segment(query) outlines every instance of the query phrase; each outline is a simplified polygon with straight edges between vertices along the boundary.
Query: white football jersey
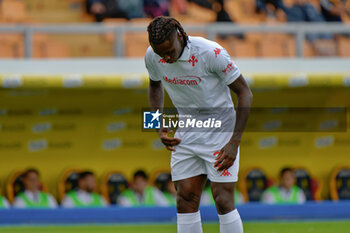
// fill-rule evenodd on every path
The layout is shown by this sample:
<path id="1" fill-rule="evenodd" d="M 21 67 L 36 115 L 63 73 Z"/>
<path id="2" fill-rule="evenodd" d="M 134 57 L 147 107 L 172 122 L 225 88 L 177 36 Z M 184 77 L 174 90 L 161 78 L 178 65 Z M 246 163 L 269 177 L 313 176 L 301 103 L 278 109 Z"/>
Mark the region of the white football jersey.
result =
<path id="1" fill-rule="evenodd" d="M 167 63 L 149 47 L 145 56 L 145 63 L 151 80 L 161 82 L 171 99 L 174 105 L 178 110 L 179 114 L 186 114 L 187 108 L 198 109 L 197 114 L 203 117 L 203 113 L 213 118 L 218 117 L 225 121 L 229 121 L 229 124 L 222 128 L 221 132 L 225 132 L 232 136 L 235 119 L 235 112 L 228 85 L 234 82 L 240 75 L 240 71 L 224 48 L 217 43 L 200 37 L 189 37 L 188 43 L 179 59 L 173 63 Z M 202 131 L 198 133 L 188 130 L 187 132 L 178 130 L 175 136 L 182 139 L 182 144 L 187 143 L 217 143 L 218 137 L 211 133 Z M 224 109 L 232 109 L 227 113 L 223 113 Z M 203 112 L 199 109 L 205 109 Z M 210 115 L 208 112 L 212 111 Z"/>

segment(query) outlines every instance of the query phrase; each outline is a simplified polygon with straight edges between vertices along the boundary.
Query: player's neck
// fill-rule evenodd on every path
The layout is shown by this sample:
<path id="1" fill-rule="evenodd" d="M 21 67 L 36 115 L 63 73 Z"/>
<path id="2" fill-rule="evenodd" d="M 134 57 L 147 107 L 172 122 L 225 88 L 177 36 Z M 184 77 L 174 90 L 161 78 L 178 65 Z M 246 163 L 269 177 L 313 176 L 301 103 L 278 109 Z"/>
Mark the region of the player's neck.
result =
<path id="1" fill-rule="evenodd" d="M 179 59 L 182 55 L 186 46 L 186 41 L 182 40 L 181 42 L 182 46 L 182 50 L 180 54 L 177 59 Z"/>

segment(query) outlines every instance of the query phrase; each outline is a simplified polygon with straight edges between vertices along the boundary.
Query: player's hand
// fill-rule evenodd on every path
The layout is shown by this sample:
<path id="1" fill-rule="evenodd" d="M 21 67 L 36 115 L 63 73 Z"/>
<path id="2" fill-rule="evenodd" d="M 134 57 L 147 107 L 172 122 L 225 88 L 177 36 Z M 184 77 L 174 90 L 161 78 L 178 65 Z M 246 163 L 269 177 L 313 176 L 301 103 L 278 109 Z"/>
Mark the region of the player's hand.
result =
<path id="1" fill-rule="evenodd" d="M 159 132 L 159 136 L 162 142 L 168 150 L 172 151 L 176 151 L 175 150 L 174 146 L 178 145 L 181 141 L 181 140 L 177 138 L 171 137 L 168 136 L 168 133 L 172 134 L 174 132 L 171 130 L 166 129 L 168 128 L 162 128 Z"/>
<path id="2" fill-rule="evenodd" d="M 216 170 L 218 171 L 223 171 L 229 168 L 233 165 L 237 155 L 239 143 L 234 143 L 230 142 L 224 146 L 220 151 L 217 157 L 216 158 L 216 162 L 214 163 L 214 167 L 219 169 Z"/>

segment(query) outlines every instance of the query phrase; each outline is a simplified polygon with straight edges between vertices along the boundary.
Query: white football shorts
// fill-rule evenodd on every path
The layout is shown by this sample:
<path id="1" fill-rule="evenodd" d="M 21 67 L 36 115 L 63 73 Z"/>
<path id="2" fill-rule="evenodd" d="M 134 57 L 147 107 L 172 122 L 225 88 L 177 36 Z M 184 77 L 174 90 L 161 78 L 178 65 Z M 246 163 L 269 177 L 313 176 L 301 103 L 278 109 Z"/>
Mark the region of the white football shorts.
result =
<path id="1" fill-rule="evenodd" d="M 181 180 L 197 176 L 202 174 L 206 174 L 208 179 L 212 182 L 224 183 L 227 182 L 238 182 L 239 160 L 239 147 L 238 150 L 237 155 L 233 165 L 229 169 L 219 172 L 217 170 L 214 166 L 216 156 L 218 155 L 223 146 L 219 145 L 216 146 L 203 144 L 193 144 L 181 145 L 181 143 L 174 147 L 177 151 L 172 152 L 171 159 L 171 170 L 172 180 L 175 181 Z"/>

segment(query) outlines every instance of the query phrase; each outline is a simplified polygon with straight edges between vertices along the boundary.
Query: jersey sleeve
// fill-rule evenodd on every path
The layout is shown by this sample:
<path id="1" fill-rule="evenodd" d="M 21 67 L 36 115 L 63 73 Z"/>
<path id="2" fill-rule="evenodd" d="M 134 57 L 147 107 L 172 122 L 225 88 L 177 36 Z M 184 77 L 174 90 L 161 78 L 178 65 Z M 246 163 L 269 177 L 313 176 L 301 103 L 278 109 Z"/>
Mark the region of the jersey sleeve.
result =
<path id="1" fill-rule="evenodd" d="M 145 65 L 149 75 L 149 78 L 154 81 L 161 81 L 161 79 L 157 71 L 154 66 L 152 56 L 152 52 L 153 52 L 151 47 L 150 46 L 147 50 L 145 57 Z"/>
<path id="2" fill-rule="evenodd" d="M 209 52 L 209 63 L 208 65 L 209 71 L 214 73 L 227 85 L 231 84 L 232 83 L 239 77 L 241 73 L 236 64 L 232 61 L 230 56 L 229 55 L 226 50 L 221 47 L 218 47 Z"/>

